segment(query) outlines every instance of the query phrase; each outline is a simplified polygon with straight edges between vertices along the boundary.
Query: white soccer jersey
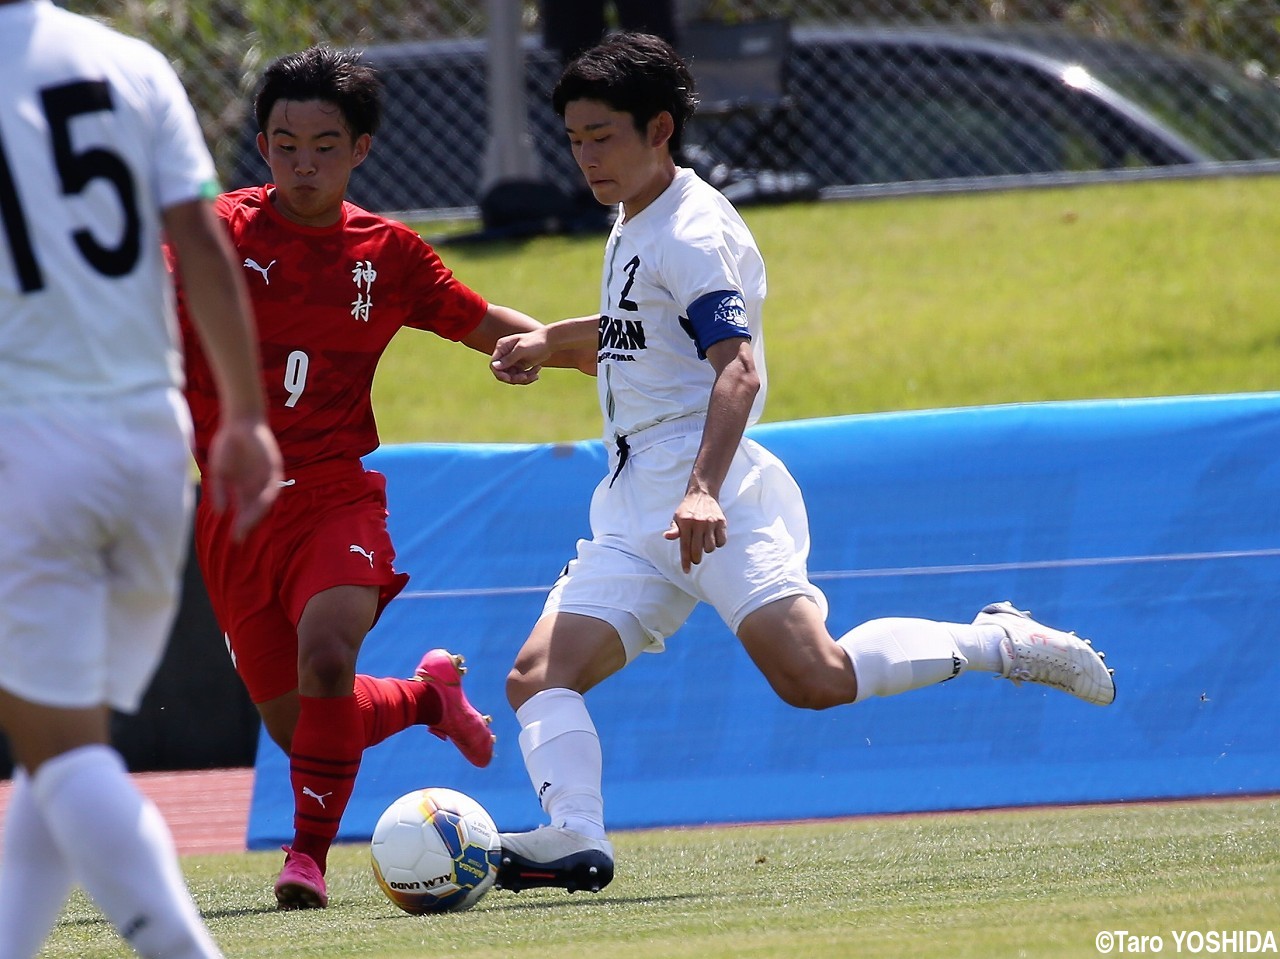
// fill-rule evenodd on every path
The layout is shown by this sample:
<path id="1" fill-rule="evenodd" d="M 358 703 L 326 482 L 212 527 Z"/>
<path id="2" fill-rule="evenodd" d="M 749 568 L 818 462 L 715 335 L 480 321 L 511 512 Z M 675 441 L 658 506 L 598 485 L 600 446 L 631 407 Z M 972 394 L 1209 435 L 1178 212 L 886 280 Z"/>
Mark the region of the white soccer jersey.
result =
<path id="1" fill-rule="evenodd" d="M 170 286 L 158 236 L 159 211 L 202 195 L 214 181 L 214 167 L 187 96 L 169 63 L 151 47 L 54 6 L 49 0 L 31 0 L 0 6 L 0 304 L 0 404 L 52 397 L 96 397 L 179 383 L 181 370 Z"/>
<path id="2" fill-rule="evenodd" d="M 764 263 L 749 230 L 729 201 L 689 169 L 678 168 L 674 181 L 659 197 L 629 221 L 620 216 L 607 240 L 602 283 L 598 383 L 606 443 L 658 423 L 706 413 L 716 371 L 700 357 L 687 319 L 689 306 L 706 294 L 727 291 L 741 293 L 761 386 L 752 408 L 749 424 L 758 421 L 767 393 L 761 313 L 766 291 Z"/>

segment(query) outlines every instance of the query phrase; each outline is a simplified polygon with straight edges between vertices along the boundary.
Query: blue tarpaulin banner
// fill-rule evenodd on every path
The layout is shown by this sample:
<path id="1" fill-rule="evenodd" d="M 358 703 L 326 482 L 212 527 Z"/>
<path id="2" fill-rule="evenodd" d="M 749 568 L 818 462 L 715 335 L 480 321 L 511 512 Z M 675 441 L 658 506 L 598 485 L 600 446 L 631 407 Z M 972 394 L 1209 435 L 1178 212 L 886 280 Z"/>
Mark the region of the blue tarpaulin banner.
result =
<path id="1" fill-rule="evenodd" d="M 1275 613 L 1280 600 L 1280 393 L 1225 396 L 1059 403 L 852 416 L 759 426 L 749 434 L 783 458 L 805 491 L 812 533 L 811 575 L 830 600 L 829 627 L 837 636 L 868 618 L 904 615 L 966 623 L 988 602 L 1010 599 L 1043 622 L 1092 637 L 1116 671 L 1118 701 L 1103 709 L 1052 691 L 972 674 L 930 689 L 816 713 L 782 705 L 714 612 L 701 606 L 661 655 L 646 655 L 586 696 L 603 744 L 606 815 L 610 829 L 1027 805 L 1247 794 L 1280 791 L 1280 662 Z M 587 502 L 607 463 L 600 441 L 541 445 L 407 445 L 382 448 L 365 461 L 386 476 L 398 567 L 413 577 L 367 638 L 358 667 L 367 674 L 409 676 L 425 649 L 440 645 L 467 656 L 467 692 L 479 709 L 493 713 L 498 748 L 492 765 L 480 771 L 418 726 L 367 751 L 339 839 L 364 840 L 387 804 L 414 788 L 439 784 L 466 792 L 484 804 L 504 831 L 531 828 L 544 820 L 520 757 L 517 724 L 504 696 L 505 673 L 539 613 L 546 590 L 588 532 Z M 263 736 L 247 837 L 251 849 L 290 840 L 292 805 L 286 757 Z"/>

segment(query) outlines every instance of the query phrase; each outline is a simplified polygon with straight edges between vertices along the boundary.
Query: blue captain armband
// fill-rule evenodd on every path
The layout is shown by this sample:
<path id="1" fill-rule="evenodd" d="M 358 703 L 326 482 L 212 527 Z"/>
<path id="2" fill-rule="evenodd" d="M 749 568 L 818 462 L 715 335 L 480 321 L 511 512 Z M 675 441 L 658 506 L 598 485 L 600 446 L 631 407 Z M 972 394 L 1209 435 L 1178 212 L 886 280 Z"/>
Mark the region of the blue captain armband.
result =
<path id="1" fill-rule="evenodd" d="M 716 343 L 729 338 L 742 338 L 751 340 L 744 301 L 741 293 L 726 290 L 704 294 L 688 306 L 687 321 L 683 324 L 696 345 L 699 358 L 705 359 L 707 349 Z"/>

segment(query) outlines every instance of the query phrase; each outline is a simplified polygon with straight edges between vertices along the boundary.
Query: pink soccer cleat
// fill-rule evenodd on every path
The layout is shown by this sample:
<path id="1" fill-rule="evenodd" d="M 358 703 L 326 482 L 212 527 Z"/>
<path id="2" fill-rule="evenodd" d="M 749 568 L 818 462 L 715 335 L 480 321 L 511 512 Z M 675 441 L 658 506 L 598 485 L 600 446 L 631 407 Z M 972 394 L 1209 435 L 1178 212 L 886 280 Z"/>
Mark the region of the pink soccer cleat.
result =
<path id="1" fill-rule="evenodd" d="M 328 901 L 326 882 L 315 861 L 307 854 L 294 851 L 290 846 L 283 846 L 282 850 L 286 853 L 286 861 L 274 888 L 279 910 L 326 908 Z"/>
<path id="2" fill-rule="evenodd" d="M 466 671 L 463 657 L 443 649 L 433 649 L 425 654 L 415 672 L 414 679 L 435 686 L 440 694 L 442 717 L 436 724 L 428 727 L 429 732 L 441 739 L 451 740 L 467 760 L 475 766 L 484 767 L 490 763 L 496 738 L 490 730 L 491 717 L 480 713 L 470 704 L 461 688 L 461 676 Z"/>

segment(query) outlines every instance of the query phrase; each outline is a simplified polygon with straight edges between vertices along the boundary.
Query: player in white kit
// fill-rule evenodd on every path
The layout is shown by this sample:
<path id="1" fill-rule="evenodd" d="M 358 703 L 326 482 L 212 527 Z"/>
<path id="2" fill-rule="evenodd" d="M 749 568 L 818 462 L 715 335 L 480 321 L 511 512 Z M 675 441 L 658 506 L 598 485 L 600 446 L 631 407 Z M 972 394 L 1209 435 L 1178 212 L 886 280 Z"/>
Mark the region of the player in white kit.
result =
<path id="1" fill-rule="evenodd" d="M 153 48 L 40 0 L 0 2 L 0 385 L 0 722 L 17 766 L 0 855 L 0 959 L 24 959 L 36 955 L 76 882 L 81 885 L 140 956 L 205 959 L 221 956 L 187 893 L 169 832 L 154 805 L 138 792 L 108 740 L 109 710 L 135 711 L 160 659 L 174 614 L 190 525 L 190 420 L 181 392 L 172 287 L 160 248 L 163 228 L 187 277 L 203 340 L 214 358 L 226 413 L 216 444 L 218 465 L 205 495 L 234 511 L 243 532 L 269 508 L 279 484 L 279 452 L 266 424 L 250 310 L 239 268 L 208 203 L 216 190 L 213 165 L 186 94 L 168 62 Z"/>
<path id="2" fill-rule="evenodd" d="M 530 779 L 552 824 L 526 833 L 504 833 L 498 883 L 509 890 L 548 886 L 597 891 L 611 880 L 615 864 L 604 826 L 600 743 L 581 695 L 644 652 L 659 652 L 699 602 L 712 604 L 785 703 L 816 710 L 933 685 L 972 669 L 1044 684 L 1104 706 L 1115 698 L 1113 675 L 1087 641 L 1038 623 L 1008 603 L 990 604 L 969 624 L 900 618 L 870 620 L 835 640 L 826 628 L 827 600 L 808 578 L 809 526 L 800 490 L 780 460 L 742 434 L 760 415 L 766 391 L 762 310 L 766 289 L 763 261 L 748 228 L 723 195 L 672 160 L 696 101 L 689 71 L 666 42 L 644 34 L 620 34 L 587 51 L 567 67 L 552 96 L 581 172 L 599 202 L 621 206 L 606 245 L 600 315 L 568 320 L 499 341 L 492 366 L 499 379 L 536 371 L 553 350 L 596 342 L 598 387 L 611 463 L 590 504 L 592 534 L 555 584 L 507 679 L 507 693 L 522 729 L 520 743 Z"/>

